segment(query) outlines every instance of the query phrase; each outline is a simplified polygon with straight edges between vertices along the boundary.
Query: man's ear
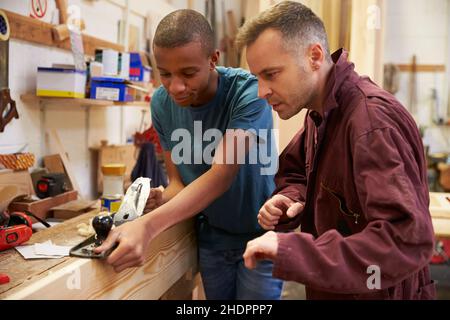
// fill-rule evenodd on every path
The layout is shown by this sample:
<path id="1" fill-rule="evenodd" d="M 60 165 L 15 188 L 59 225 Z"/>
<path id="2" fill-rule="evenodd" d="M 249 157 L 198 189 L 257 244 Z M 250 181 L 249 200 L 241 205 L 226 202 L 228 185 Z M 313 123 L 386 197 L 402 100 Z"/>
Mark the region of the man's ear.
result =
<path id="1" fill-rule="evenodd" d="M 215 50 L 210 56 L 210 69 L 213 70 L 214 70 L 218 63 L 219 62 L 220 54 L 219 50 Z"/>
<path id="2" fill-rule="evenodd" d="M 309 51 L 309 58 L 312 70 L 318 70 L 323 63 L 325 59 L 325 53 L 323 48 L 321 44 L 319 43 L 315 43 L 310 46 Z"/>

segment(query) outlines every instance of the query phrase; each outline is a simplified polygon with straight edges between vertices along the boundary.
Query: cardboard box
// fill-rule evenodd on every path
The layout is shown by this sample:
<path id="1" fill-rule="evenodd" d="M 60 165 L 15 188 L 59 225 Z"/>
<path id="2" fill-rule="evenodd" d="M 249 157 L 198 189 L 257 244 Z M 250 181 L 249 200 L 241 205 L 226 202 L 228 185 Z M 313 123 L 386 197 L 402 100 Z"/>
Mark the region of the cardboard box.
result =
<path id="1" fill-rule="evenodd" d="M 132 101 L 132 97 L 128 91 L 128 87 L 127 86 L 128 82 L 124 79 L 120 78 L 104 77 L 95 77 L 91 79 L 91 83 L 90 98 L 93 99 L 105 100 L 116 101 Z"/>
<path id="2" fill-rule="evenodd" d="M 85 98 L 86 75 L 86 71 L 76 70 L 73 68 L 68 68 L 52 67 L 48 68 L 42 67 L 38 67 L 37 78 L 37 96 L 63 97 L 78 98 Z"/>

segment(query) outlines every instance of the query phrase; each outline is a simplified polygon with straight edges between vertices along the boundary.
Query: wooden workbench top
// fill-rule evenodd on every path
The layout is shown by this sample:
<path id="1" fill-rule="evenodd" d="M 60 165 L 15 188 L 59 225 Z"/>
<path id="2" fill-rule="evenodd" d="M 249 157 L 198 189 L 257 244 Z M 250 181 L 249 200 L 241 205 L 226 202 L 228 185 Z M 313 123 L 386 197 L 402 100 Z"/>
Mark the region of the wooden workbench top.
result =
<path id="1" fill-rule="evenodd" d="M 438 237 L 450 238 L 450 193 L 444 193 L 430 192 L 430 212 L 432 219 L 435 235 Z"/>
<path id="2" fill-rule="evenodd" d="M 6 273 L 10 278 L 10 283 L 0 286 L 0 299 L 158 299 L 176 282 L 184 275 L 189 272 L 197 272 L 197 251 L 193 220 L 188 220 L 172 227 L 162 233 L 152 241 L 149 247 L 144 265 L 138 268 L 130 268 L 119 273 L 115 273 L 113 269 L 103 261 L 96 259 L 85 259 L 69 257 L 54 259 L 25 260 L 15 249 L 10 249 L 0 253 L 0 273 Z M 87 223 L 99 210 L 94 210 L 48 229 L 34 233 L 28 244 L 49 240 L 58 245 L 74 246 L 85 239 L 77 234 L 77 225 L 83 222 Z"/>

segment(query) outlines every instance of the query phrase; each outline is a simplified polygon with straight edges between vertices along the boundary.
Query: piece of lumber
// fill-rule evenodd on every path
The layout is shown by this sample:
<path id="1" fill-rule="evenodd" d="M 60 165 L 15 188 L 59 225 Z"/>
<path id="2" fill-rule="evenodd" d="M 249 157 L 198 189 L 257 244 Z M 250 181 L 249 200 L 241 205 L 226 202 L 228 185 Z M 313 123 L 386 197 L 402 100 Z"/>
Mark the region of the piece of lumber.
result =
<path id="1" fill-rule="evenodd" d="M 237 23 L 235 18 L 234 13 L 232 10 L 228 10 L 227 13 L 228 24 L 227 22 L 228 30 L 228 36 L 225 41 L 228 41 L 227 48 L 227 62 L 228 66 L 234 67 L 238 67 L 239 61 L 239 55 L 238 50 L 235 44 L 235 38 L 237 34 L 238 29 L 236 23 Z"/>
<path id="2" fill-rule="evenodd" d="M 55 129 L 51 129 L 48 133 L 51 138 L 52 139 L 54 144 L 53 145 L 58 153 L 64 166 L 64 168 L 71 183 L 74 190 L 78 191 L 79 195 L 80 193 L 80 188 L 78 184 L 74 173 L 69 160 L 66 154 L 62 143 L 56 130 Z"/>
<path id="3" fill-rule="evenodd" d="M 445 72 L 446 68 L 445 65 L 419 64 L 398 64 L 399 70 L 402 72 Z"/>
<path id="4" fill-rule="evenodd" d="M 160 86 L 161 84 L 160 73 L 158 68 L 157 67 L 156 60 L 154 56 L 153 49 L 152 51 L 153 42 L 152 37 L 153 39 L 152 20 L 152 16 L 149 12 L 145 19 L 144 35 L 147 42 L 150 63 L 152 68 L 152 75 L 154 83 L 154 87 L 156 88 Z"/>
<path id="5" fill-rule="evenodd" d="M 446 238 L 450 239 L 450 219 L 432 218 L 432 222 L 434 230 L 435 236 L 439 238 Z"/>
<path id="6" fill-rule="evenodd" d="M 31 177 L 28 170 L 17 171 L 5 170 L 0 170 L 0 187 L 9 185 L 13 185 L 18 186 L 20 192 L 26 194 L 31 195 L 35 195 L 35 193 Z"/>
<path id="7" fill-rule="evenodd" d="M 19 199 L 11 203 L 9 207 L 9 211 L 17 211 L 22 212 L 25 210 L 29 211 L 39 218 L 44 219 L 51 217 L 50 209 L 60 205 L 77 199 L 78 192 L 73 190 L 58 195 L 53 197 L 50 197 L 38 200 Z M 33 222 L 37 221 L 33 218 L 32 218 Z"/>
<path id="8" fill-rule="evenodd" d="M 439 171 L 439 182 L 443 190 L 447 192 L 450 192 L 450 164 L 440 163 L 437 166 L 437 167 Z"/>
<path id="9" fill-rule="evenodd" d="M 96 201 L 83 200 L 82 199 L 78 200 L 74 200 L 58 206 L 54 207 L 53 206 L 50 210 L 52 213 L 53 218 L 58 219 L 67 220 L 75 217 L 92 210 L 91 208 L 96 204 Z"/>
<path id="10" fill-rule="evenodd" d="M 12 248 L 0 257 L 0 272 L 8 274 L 11 279 L 10 283 L 0 286 L 0 299 L 130 299 L 158 299 L 197 263 L 197 253 L 194 223 L 192 219 L 173 226 L 156 237 L 150 244 L 147 250 L 144 265 L 140 267 L 127 269 L 119 273 L 115 273 L 111 266 L 107 265 L 104 260 L 75 258 L 69 257 L 52 260 L 25 260 Z M 41 242 L 51 239 L 55 244 L 74 246 L 84 239 L 77 235 L 76 225 L 82 222 L 88 222 L 96 212 L 91 212 L 67 221 L 63 223 L 37 233 L 31 238 L 30 243 Z"/>
<path id="11" fill-rule="evenodd" d="M 44 167 L 47 168 L 50 173 L 65 173 L 64 167 L 63 163 L 59 154 L 56 154 L 52 155 L 44 156 L 43 160 L 44 162 Z"/>
<path id="12" fill-rule="evenodd" d="M 3 10 L 6 14 L 8 18 L 10 26 L 11 38 L 18 39 L 38 44 L 56 47 L 71 51 L 70 39 L 67 39 L 61 42 L 56 41 L 53 37 L 52 33 L 53 25 L 45 22 L 5 10 Z M 95 56 L 95 48 L 109 48 L 118 51 L 124 51 L 124 47 L 121 45 L 107 41 L 83 34 L 83 42 L 84 52 L 86 55 Z"/>
<path id="13" fill-rule="evenodd" d="M 67 24 L 59 24 L 61 25 L 54 26 L 52 29 L 52 34 L 55 41 L 60 42 L 65 40 L 69 38 L 70 36 L 70 32 L 69 28 Z M 85 25 L 84 20 L 74 20 L 71 22 L 79 26 L 81 31 L 85 30 Z"/>
<path id="14" fill-rule="evenodd" d="M 449 219 L 450 221 L 450 193 L 430 192 L 430 213 L 433 218 L 438 218 Z"/>
<path id="15" fill-rule="evenodd" d="M 66 24 L 68 20 L 68 11 L 67 13 L 68 5 L 68 1 L 66 0 L 55 0 L 56 6 L 59 11 L 59 23 L 62 24 Z"/>

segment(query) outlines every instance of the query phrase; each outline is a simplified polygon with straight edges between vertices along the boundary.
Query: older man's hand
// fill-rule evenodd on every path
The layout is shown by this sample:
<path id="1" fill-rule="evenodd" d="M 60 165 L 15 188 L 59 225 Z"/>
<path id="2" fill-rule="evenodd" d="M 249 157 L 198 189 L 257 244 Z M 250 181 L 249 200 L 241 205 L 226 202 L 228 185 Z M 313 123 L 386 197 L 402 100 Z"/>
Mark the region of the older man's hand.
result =
<path id="1" fill-rule="evenodd" d="M 276 258 L 278 249 L 278 238 L 276 232 L 270 231 L 255 239 L 248 242 L 246 249 L 243 255 L 245 266 L 249 269 L 255 268 L 258 260 L 273 260 Z"/>

